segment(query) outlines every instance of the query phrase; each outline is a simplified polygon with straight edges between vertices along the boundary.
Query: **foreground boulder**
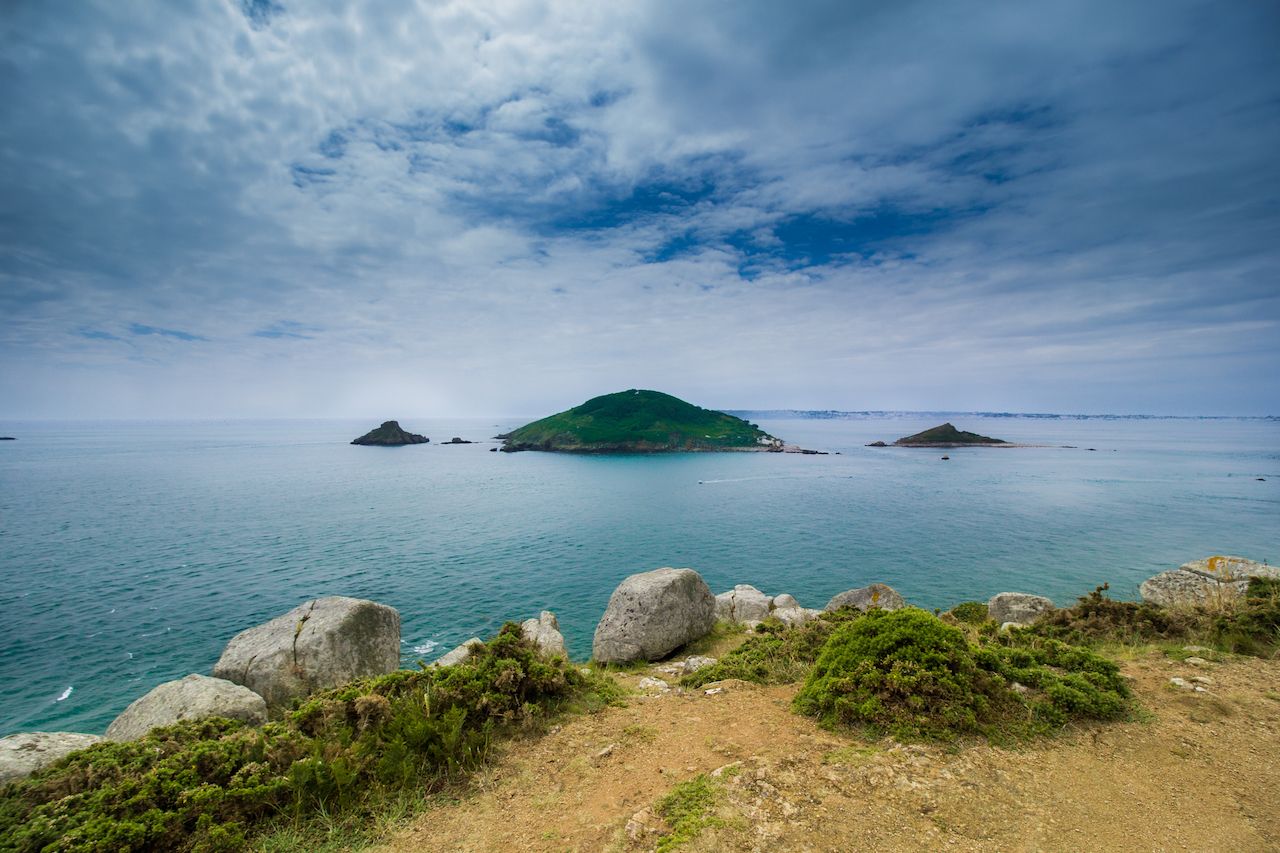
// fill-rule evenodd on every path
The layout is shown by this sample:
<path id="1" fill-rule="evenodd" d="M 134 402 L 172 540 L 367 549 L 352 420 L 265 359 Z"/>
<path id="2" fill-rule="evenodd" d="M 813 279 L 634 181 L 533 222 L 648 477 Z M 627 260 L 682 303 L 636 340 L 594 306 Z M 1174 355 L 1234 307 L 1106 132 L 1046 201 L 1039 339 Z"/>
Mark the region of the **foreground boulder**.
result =
<path id="1" fill-rule="evenodd" d="M 838 594 L 831 599 L 824 608 L 827 611 L 833 611 L 846 606 L 852 606 L 864 611 L 874 608 L 890 611 L 899 609 L 905 606 L 905 601 L 897 591 L 885 584 L 874 583 L 865 587 L 849 590 Z"/>
<path id="2" fill-rule="evenodd" d="M 557 617 L 551 611 L 542 611 L 538 618 L 525 620 L 521 625 L 521 632 L 524 637 L 535 645 L 542 654 L 567 656 L 564 638 L 559 628 Z"/>
<path id="3" fill-rule="evenodd" d="M 757 624 L 768 617 L 773 603 L 772 599 L 756 588 L 747 584 L 738 584 L 732 590 L 715 596 L 716 618 L 742 624 Z"/>
<path id="4" fill-rule="evenodd" d="M 596 629 L 593 640 L 593 659 L 603 663 L 657 660 L 683 645 L 710 632 L 715 622 L 715 598 L 701 576 L 691 569 L 667 567 L 633 575 L 623 580 L 611 595 L 607 608 Z"/>
<path id="5" fill-rule="evenodd" d="M 0 739 L 0 785 L 20 780 L 70 754 L 103 741 L 102 736 L 63 732 L 31 732 L 12 735 Z"/>
<path id="6" fill-rule="evenodd" d="M 270 708 L 281 707 L 316 690 L 338 686 L 357 678 L 390 673 L 399 667 L 400 639 L 400 618 L 396 609 L 371 601 L 332 595 L 307 602 L 266 623 L 241 632 L 231 639 L 213 670 L 213 676 L 246 686 L 263 697 Z"/>
<path id="7" fill-rule="evenodd" d="M 1242 596 L 1252 578 L 1280 578 L 1280 569 L 1237 556 L 1215 556 L 1187 563 L 1174 570 L 1161 573 L 1144 581 L 1139 588 L 1142 599 L 1146 602 L 1165 607 L 1181 607 L 1197 605 L 1216 606 L 1227 604 Z"/>
<path id="8" fill-rule="evenodd" d="M 1023 593 L 1003 592 L 992 597 L 987 603 L 988 617 L 999 623 L 1013 622 L 1023 625 L 1031 625 L 1055 609 L 1051 600 L 1045 597 Z"/>
<path id="9" fill-rule="evenodd" d="M 267 705 L 262 697 L 248 688 L 223 679 L 191 674 L 179 680 L 163 683 L 129 705 L 108 727 L 106 734 L 108 740 L 124 741 L 137 740 L 156 727 L 170 725 L 180 721 L 216 717 L 241 720 L 251 725 L 261 725 L 267 721 Z"/>

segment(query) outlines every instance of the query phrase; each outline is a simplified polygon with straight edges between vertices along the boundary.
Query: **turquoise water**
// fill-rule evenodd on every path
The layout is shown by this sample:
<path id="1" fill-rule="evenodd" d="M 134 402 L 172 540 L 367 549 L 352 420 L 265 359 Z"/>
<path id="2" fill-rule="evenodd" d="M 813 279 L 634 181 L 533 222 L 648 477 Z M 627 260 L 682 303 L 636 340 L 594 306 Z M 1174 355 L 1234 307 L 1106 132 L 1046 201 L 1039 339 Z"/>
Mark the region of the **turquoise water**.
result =
<path id="1" fill-rule="evenodd" d="M 962 429 L 1053 447 L 946 451 L 864 448 L 938 424 L 944 417 L 906 415 L 825 420 L 756 418 L 766 430 L 797 443 L 842 455 L 689 454 L 655 457 L 596 457 L 490 453 L 488 437 L 525 421 L 402 421 L 405 427 L 431 436 L 432 445 L 390 449 L 347 445 L 372 422 L 0 423 L 0 433 L 20 440 L 0 443 L 0 733 L 37 729 L 100 732 L 127 703 L 162 681 L 209 670 L 231 635 L 321 594 L 374 598 L 400 609 L 406 662 L 432 658 L 472 635 L 490 636 L 503 621 L 555 610 L 574 655 L 587 656 L 594 626 L 617 582 L 630 573 L 667 565 L 695 567 L 717 592 L 743 582 L 820 607 L 834 593 L 874 581 L 888 582 L 919 606 L 941 607 L 1007 590 L 1038 592 L 1065 604 L 1105 580 L 1119 596 L 1134 597 L 1140 580 L 1187 560 L 1220 552 L 1280 561 L 1280 420 L 1188 420 L 953 418 Z M 436 443 L 457 434 L 483 443 L 445 447 Z"/>

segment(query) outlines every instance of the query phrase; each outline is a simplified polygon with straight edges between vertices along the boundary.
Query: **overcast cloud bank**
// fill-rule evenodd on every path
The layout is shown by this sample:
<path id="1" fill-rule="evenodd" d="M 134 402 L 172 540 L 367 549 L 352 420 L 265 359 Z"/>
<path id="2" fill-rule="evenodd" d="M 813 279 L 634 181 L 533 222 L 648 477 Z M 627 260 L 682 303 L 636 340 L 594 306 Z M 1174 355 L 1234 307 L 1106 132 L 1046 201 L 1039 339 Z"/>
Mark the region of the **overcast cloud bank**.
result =
<path id="1" fill-rule="evenodd" d="M 649 4 L 206 2 L 200 4 L 8 3 L 0 29 L 0 416 L 72 417 L 540 414 L 624 387 L 654 387 L 713 407 L 1280 414 L 1280 12 L 1273 3 L 800 3 Z"/>

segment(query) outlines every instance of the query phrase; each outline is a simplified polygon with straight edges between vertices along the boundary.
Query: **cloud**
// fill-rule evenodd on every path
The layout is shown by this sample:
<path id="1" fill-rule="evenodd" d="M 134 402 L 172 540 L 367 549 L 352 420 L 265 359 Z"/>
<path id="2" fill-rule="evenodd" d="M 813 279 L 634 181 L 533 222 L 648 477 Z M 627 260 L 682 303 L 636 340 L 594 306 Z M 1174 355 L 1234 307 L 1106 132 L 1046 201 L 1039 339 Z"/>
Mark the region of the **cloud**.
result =
<path id="1" fill-rule="evenodd" d="M 1274 413 L 1280 409 L 1280 295 L 1277 287 L 1280 176 L 1274 8 L 1199 2 L 1051 3 L 712 3 L 676 15 L 662 3 L 549 7 L 540 2 L 367 5 L 243 1 L 190 8 L 90 1 L 63 15 L 35 2 L 7 9 L 0 63 L 0 393 L 14 414 L 361 414 L 412 398 L 434 413 L 538 412 L 619 387 L 659 387 L 722 406 Z M 100 345 L 108 328 L 129 329 L 130 355 Z M 280 347 L 324 331 L 324 347 Z"/>
<path id="2" fill-rule="evenodd" d="M 123 339 L 116 335 L 109 332 L 97 329 L 81 328 L 75 333 L 82 337 L 90 340 L 121 341 Z"/>
<path id="3" fill-rule="evenodd" d="M 160 336 L 188 342 L 206 341 L 209 339 L 202 336 L 180 330 L 168 329 L 136 323 L 132 323 L 129 327 L 130 333 L 136 336 Z"/>
<path id="4" fill-rule="evenodd" d="M 319 328 L 289 320 L 280 320 L 265 328 L 250 333 L 255 337 L 271 339 L 278 339 L 287 338 L 305 340 L 313 340 L 315 335 L 307 333 L 322 331 Z"/>

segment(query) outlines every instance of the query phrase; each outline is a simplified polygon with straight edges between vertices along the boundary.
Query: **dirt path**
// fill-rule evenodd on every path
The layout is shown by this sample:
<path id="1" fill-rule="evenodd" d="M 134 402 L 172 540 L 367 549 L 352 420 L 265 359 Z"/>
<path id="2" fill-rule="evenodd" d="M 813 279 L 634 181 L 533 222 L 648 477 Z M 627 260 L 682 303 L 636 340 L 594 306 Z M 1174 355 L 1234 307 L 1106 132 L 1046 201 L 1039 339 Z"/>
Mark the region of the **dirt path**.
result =
<path id="1" fill-rule="evenodd" d="M 920 850 L 1280 850 L 1280 661 L 1237 659 L 1199 669 L 1154 654 L 1123 665 L 1150 720 L 1076 731 L 1045 744 L 1012 751 L 977 745 L 950 752 L 946 748 L 874 744 L 826 732 L 788 710 L 794 688 L 730 683 L 724 693 L 708 696 L 700 690 L 634 697 L 627 706 L 576 719 L 538 740 L 513 743 L 459 800 L 432 808 L 380 851 L 652 851 L 661 825 L 644 811 L 676 783 L 734 762 L 742 763 L 723 777 L 722 827 L 705 831 L 688 850 L 779 851 Z M 1167 686 L 1172 675 L 1211 677 L 1206 694 L 1181 691 Z"/>

